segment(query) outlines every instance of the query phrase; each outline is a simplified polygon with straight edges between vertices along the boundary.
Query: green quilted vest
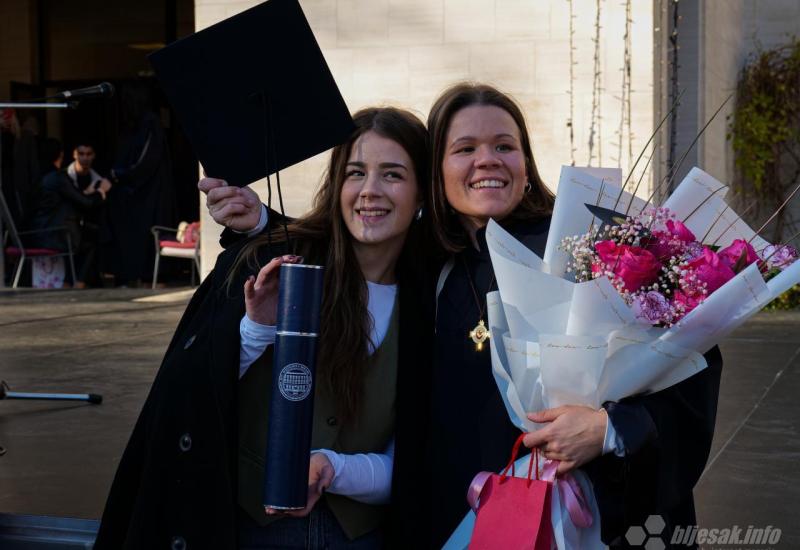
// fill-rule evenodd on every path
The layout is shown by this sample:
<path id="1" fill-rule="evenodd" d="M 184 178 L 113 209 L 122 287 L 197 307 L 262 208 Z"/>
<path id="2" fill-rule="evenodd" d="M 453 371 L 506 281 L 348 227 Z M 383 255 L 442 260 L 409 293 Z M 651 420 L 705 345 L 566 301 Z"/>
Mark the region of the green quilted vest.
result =
<path id="1" fill-rule="evenodd" d="M 315 386 L 314 419 L 311 449 L 324 448 L 347 454 L 376 452 L 380 453 L 385 450 L 394 433 L 398 346 L 398 309 L 396 300 L 385 339 L 371 357 L 365 380 L 362 407 L 358 417 L 343 424 L 338 418 L 332 397 L 324 383 Z M 250 367 L 239 383 L 239 447 L 238 498 L 240 506 L 261 526 L 280 519 L 265 515 L 262 503 L 263 477 L 271 383 L 271 350 Z M 323 498 L 349 538 L 354 539 L 379 527 L 385 518 L 386 506 L 365 504 L 343 496 L 326 493 Z"/>

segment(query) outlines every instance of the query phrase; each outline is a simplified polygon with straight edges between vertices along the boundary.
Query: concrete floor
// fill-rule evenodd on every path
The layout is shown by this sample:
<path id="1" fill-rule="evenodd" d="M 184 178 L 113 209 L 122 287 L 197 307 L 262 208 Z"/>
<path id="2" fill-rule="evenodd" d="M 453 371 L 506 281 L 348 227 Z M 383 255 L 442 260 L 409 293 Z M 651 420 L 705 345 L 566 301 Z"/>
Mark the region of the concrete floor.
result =
<path id="1" fill-rule="evenodd" d="M 0 512 L 26 514 L 99 518 L 118 462 L 168 343 L 187 301 L 185 296 L 168 303 L 136 302 L 131 300 L 154 295 L 152 291 L 116 289 L 79 291 L 0 291 L 0 377 L 15 391 L 102 394 L 104 401 L 100 406 L 74 402 L 0 400 L 0 444 L 7 452 L 0 460 Z"/>
<path id="2" fill-rule="evenodd" d="M 782 529 L 779 548 L 800 548 L 800 528 L 798 512 L 800 505 L 800 380 L 800 311 L 761 313 L 729 337 L 721 346 L 724 364 L 714 441 L 708 464 L 695 492 L 699 525 L 710 528 L 741 527 L 743 534 L 750 525 L 760 529 L 769 526 Z"/>
<path id="3" fill-rule="evenodd" d="M 0 513 L 98 518 L 119 459 L 162 356 L 190 294 L 115 289 L 79 291 L 0 291 L 0 377 L 17 391 L 81 393 L 100 393 L 104 399 L 103 405 L 59 402 L 0 400 L 0 443 L 8 452 L 0 458 Z M 800 526 L 796 520 L 800 497 L 800 337 L 800 312 L 784 313 L 762 313 L 721 344 L 725 362 L 716 430 L 711 459 L 695 492 L 700 528 L 771 527 L 783 530 L 778 548 L 800 548 Z M 134 301 L 143 298 L 168 299 L 164 302 Z"/>

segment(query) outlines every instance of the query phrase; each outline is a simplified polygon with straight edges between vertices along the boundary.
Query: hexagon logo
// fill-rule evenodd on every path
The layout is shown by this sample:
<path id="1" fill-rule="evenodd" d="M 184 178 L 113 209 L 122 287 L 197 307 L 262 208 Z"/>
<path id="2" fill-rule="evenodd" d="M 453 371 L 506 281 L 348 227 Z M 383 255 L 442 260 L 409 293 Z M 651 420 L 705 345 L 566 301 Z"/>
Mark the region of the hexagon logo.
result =
<path id="1" fill-rule="evenodd" d="M 642 545 L 647 537 L 647 535 L 643 527 L 639 526 L 631 526 L 626 533 L 625 537 L 628 543 L 634 546 L 638 546 Z"/>
<path id="2" fill-rule="evenodd" d="M 664 520 L 662 516 L 658 515 L 650 515 L 644 525 L 646 530 L 649 535 L 660 535 L 663 531 L 666 525 Z"/>
<path id="3" fill-rule="evenodd" d="M 662 516 L 658 515 L 650 515 L 645 522 L 644 526 L 631 526 L 627 531 L 625 535 L 626 541 L 632 546 L 644 546 L 645 550 L 665 550 L 666 546 L 660 535 L 665 530 L 666 524 Z"/>

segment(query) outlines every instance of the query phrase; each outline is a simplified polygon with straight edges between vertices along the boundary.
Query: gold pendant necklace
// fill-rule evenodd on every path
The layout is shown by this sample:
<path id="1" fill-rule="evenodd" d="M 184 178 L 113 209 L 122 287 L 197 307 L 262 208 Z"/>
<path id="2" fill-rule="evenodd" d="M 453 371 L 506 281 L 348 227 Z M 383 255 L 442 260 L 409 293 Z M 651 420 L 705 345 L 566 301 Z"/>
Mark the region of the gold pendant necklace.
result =
<path id="1" fill-rule="evenodd" d="M 490 338 L 490 333 L 484 323 L 483 319 L 480 319 L 478 323 L 474 329 L 469 332 L 469 336 L 476 345 L 476 351 L 481 351 L 483 347 L 483 343 Z"/>
<path id="2" fill-rule="evenodd" d="M 485 304 L 482 306 L 470 274 L 466 259 L 462 255 L 462 260 L 470 287 L 473 293 L 476 305 L 479 311 L 479 319 L 478 323 L 468 334 L 468 338 L 472 340 L 475 344 L 475 349 L 479 352 L 483 350 L 483 345 L 491 336 L 490 332 L 483 319 L 484 315 L 484 310 Z M 486 293 L 490 291 L 494 283 L 494 275 L 493 273 L 488 287 Z"/>

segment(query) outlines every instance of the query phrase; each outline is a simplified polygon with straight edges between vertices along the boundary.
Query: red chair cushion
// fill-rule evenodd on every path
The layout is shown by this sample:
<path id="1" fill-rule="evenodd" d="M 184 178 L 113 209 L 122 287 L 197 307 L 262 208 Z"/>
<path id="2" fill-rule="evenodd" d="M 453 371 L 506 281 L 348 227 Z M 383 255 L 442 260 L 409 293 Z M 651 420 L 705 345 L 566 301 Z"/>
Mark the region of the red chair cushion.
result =
<path id="1" fill-rule="evenodd" d="M 167 247 L 174 248 L 195 249 L 195 242 L 184 242 L 169 240 L 160 240 L 159 244 L 161 248 Z"/>
<path id="2" fill-rule="evenodd" d="M 25 255 L 30 256 L 50 256 L 54 255 L 63 254 L 63 252 L 58 250 L 42 248 L 24 248 Z M 20 257 L 23 250 L 16 247 L 7 247 L 5 250 L 6 254 L 11 257 Z"/>

